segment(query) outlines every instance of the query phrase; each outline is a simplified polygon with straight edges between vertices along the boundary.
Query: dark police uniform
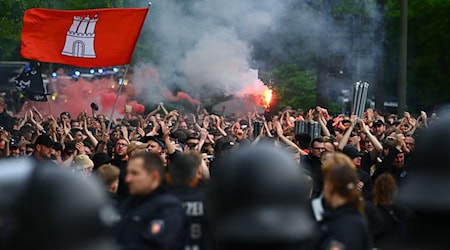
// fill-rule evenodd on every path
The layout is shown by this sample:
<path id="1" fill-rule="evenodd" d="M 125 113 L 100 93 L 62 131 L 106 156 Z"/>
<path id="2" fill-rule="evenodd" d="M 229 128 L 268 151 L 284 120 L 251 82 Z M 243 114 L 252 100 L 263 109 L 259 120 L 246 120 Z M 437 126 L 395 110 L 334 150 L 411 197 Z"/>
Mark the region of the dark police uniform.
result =
<path id="1" fill-rule="evenodd" d="M 185 186 L 174 186 L 170 188 L 170 192 L 176 196 L 182 203 L 187 219 L 188 219 L 189 227 L 186 244 L 184 250 L 207 250 L 212 249 L 212 243 L 210 233 L 210 228 L 205 209 L 204 202 L 204 195 L 203 188 L 193 188 Z"/>
<path id="2" fill-rule="evenodd" d="M 150 195 L 141 197 L 131 197 L 124 201 L 120 209 L 121 215 L 121 221 L 118 228 L 118 243 L 122 249 L 161 249 L 174 250 L 183 249 L 186 236 L 187 225 L 183 209 L 179 200 L 174 196 L 168 193 L 161 186 Z"/>
<path id="3" fill-rule="evenodd" d="M 372 241 L 367 223 L 364 217 L 357 211 L 356 207 L 349 205 L 343 205 L 343 206 L 336 208 L 325 214 L 321 226 L 321 232 L 322 234 L 319 245 L 316 249 L 327 250 L 335 249 L 356 250 L 368 250 L 372 249 Z"/>

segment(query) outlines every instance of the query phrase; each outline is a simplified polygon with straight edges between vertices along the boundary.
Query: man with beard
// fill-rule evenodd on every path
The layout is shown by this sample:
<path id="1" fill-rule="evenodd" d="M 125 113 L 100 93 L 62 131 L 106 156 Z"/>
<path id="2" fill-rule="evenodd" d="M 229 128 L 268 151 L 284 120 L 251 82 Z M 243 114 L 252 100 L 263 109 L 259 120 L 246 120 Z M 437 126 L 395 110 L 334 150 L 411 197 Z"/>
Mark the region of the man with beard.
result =
<path id="1" fill-rule="evenodd" d="M 325 153 L 325 149 L 324 142 L 320 138 L 312 139 L 311 146 L 311 150 L 309 154 L 301 158 L 301 165 L 307 172 L 311 177 L 313 181 L 313 189 L 312 193 L 311 198 L 315 198 L 319 197 L 322 191 L 323 185 L 323 179 L 321 167 L 322 166 L 321 161 L 321 156 L 324 151 Z"/>
<path id="2" fill-rule="evenodd" d="M 116 140 L 114 148 L 114 154 L 113 159 L 111 162 L 112 165 L 116 166 L 120 169 L 119 182 L 119 187 L 117 193 L 118 194 L 120 198 L 124 198 L 128 196 L 128 188 L 125 182 L 125 178 L 127 173 L 127 169 L 128 157 L 127 158 L 128 141 L 122 138 L 120 138 Z"/>
<path id="3" fill-rule="evenodd" d="M 378 164 L 372 178 L 375 181 L 381 174 L 386 173 L 390 173 L 395 179 L 398 186 L 403 182 L 407 176 L 407 172 L 405 169 L 405 155 L 403 151 L 397 146 L 395 141 L 390 142 L 388 139 L 384 146 L 384 152 L 385 156 L 382 161 L 382 162 Z"/>
<path id="4" fill-rule="evenodd" d="M 386 136 L 385 137 L 386 128 L 385 123 L 381 120 L 377 120 L 373 122 L 373 126 L 372 129 L 374 134 L 378 140 L 378 141 L 382 142 L 384 141 Z"/>
<path id="5" fill-rule="evenodd" d="M 355 146 L 349 144 L 344 147 L 343 152 L 346 155 L 351 159 L 355 166 L 360 180 L 357 186 L 357 187 L 361 192 L 362 190 L 363 197 L 367 200 L 371 200 L 372 198 L 373 183 L 372 182 L 369 174 L 365 171 L 361 169 L 361 162 L 362 154 L 358 152 L 358 151 Z"/>
<path id="6" fill-rule="evenodd" d="M 47 135 L 46 134 L 42 134 L 36 139 L 35 144 L 35 148 L 34 152 L 31 157 L 33 159 L 38 162 L 43 163 L 48 163 L 45 165 L 51 165 L 56 166 L 56 165 L 51 159 L 51 155 L 53 151 L 53 147 L 54 143 L 52 139 Z"/>

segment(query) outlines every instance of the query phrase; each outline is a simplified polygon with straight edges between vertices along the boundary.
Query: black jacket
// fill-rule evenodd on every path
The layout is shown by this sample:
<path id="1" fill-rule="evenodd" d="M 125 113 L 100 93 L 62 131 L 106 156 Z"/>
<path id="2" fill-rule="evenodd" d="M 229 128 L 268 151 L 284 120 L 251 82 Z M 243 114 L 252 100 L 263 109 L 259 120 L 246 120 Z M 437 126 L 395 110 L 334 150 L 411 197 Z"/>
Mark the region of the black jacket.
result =
<path id="1" fill-rule="evenodd" d="M 332 210 L 324 216 L 324 219 L 321 224 L 321 231 L 322 235 L 319 243 L 317 249 L 334 249 L 333 246 L 337 249 L 354 250 L 372 250 L 372 242 L 371 237 L 365 217 L 359 213 L 354 205 L 345 205 Z"/>
<path id="2" fill-rule="evenodd" d="M 127 167 L 128 161 L 120 159 L 113 159 L 111 162 L 111 164 L 119 168 L 120 169 L 119 178 L 119 185 L 117 193 L 120 199 L 124 199 L 128 197 L 129 193 L 129 190 L 127 184 L 125 183 L 125 179 L 127 172 Z"/>
<path id="3" fill-rule="evenodd" d="M 158 249 L 173 250 L 184 249 L 184 244 L 186 236 L 187 225 L 183 209 L 179 200 L 174 196 L 168 193 L 163 188 L 159 188 L 150 195 L 142 197 L 130 197 L 123 203 L 119 209 L 121 216 L 121 220 L 118 227 L 118 243 L 121 249 L 130 249 L 143 250 Z"/>
<path id="4" fill-rule="evenodd" d="M 378 164 L 374 173 L 371 179 L 375 182 L 378 177 L 379 176 L 384 173 L 389 173 L 393 176 L 396 181 L 397 185 L 399 185 L 404 181 L 407 176 L 407 172 L 404 165 L 402 168 L 395 167 L 394 168 L 393 163 L 399 152 L 398 149 L 394 148 L 390 148 L 389 153 L 388 155 L 383 158 L 382 162 Z"/>
<path id="5" fill-rule="evenodd" d="M 301 158 L 301 165 L 305 170 L 305 171 L 309 173 L 312 179 L 313 183 L 313 189 L 311 198 L 313 199 L 318 197 L 321 195 L 324 181 L 323 180 L 323 176 L 321 168 L 322 165 L 320 159 L 314 156 L 311 153 Z"/>
<path id="6" fill-rule="evenodd" d="M 378 211 L 381 216 L 382 228 L 375 236 L 375 241 L 376 247 L 383 247 L 388 246 L 396 242 L 401 244 L 406 238 L 408 229 L 411 225 L 411 221 L 413 218 L 413 212 L 403 205 L 399 204 L 395 204 L 388 206 L 377 206 Z"/>
<path id="7" fill-rule="evenodd" d="M 358 174 L 361 182 L 365 183 L 364 184 L 362 191 L 362 194 L 365 200 L 372 200 L 373 184 L 370 175 L 365 171 L 360 168 L 358 168 L 357 171 Z"/>
<path id="8" fill-rule="evenodd" d="M 187 239 L 185 246 L 185 249 L 208 250 L 213 248 L 213 246 L 210 233 L 211 231 L 209 222 L 207 218 L 207 213 L 206 208 L 204 203 L 205 197 L 203 188 L 193 188 L 185 186 L 169 186 L 169 192 L 176 196 L 182 203 L 186 216 L 188 220 L 189 227 L 189 231 Z"/>

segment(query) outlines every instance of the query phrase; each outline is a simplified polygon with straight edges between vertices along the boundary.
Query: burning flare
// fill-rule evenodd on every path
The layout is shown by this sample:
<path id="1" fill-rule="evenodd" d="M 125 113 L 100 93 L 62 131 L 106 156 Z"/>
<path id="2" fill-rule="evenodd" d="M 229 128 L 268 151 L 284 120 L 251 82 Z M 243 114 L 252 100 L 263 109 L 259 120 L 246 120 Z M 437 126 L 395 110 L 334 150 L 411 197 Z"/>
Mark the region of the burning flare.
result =
<path id="1" fill-rule="evenodd" d="M 264 91 L 263 95 L 264 101 L 264 105 L 266 108 L 270 107 L 270 105 L 272 97 L 273 91 L 270 89 L 268 89 Z"/>
<path id="2" fill-rule="evenodd" d="M 250 100 L 256 105 L 261 106 L 265 108 L 269 108 L 270 107 L 273 95 L 273 90 L 272 90 L 259 79 L 254 83 L 254 84 L 245 86 L 245 89 L 241 90 L 236 96 L 240 98 L 244 98 Z"/>

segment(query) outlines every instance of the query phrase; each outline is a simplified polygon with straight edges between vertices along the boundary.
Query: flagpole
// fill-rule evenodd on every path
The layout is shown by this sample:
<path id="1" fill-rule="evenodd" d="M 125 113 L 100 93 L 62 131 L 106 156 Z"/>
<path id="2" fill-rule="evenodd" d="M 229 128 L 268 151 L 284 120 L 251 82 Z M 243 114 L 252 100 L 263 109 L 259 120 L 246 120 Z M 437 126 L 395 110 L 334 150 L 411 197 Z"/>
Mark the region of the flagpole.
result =
<path id="1" fill-rule="evenodd" d="M 52 112 L 50 102 L 47 98 L 48 109 L 49 111 L 49 115 L 52 116 Z"/>
<path id="2" fill-rule="evenodd" d="M 123 76 L 119 79 L 119 86 L 117 94 L 113 107 L 110 117 L 109 122 L 107 129 L 107 134 L 109 134 L 113 120 L 114 113 L 118 102 L 119 97 L 121 93 L 124 83 L 125 79 L 123 78 L 126 78 L 129 67 L 130 64 L 128 64 L 125 69 Z M 148 4 L 149 11 L 152 4 L 150 1 Z"/>
<path id="3" fill-rule="evenodd" d="M 121 94 L 122 89 L 124 84 L 125 79 L 123 78 L 126 78 L 129 67 L 129 64 L 128 64 L 125 69 L 123 76 L 119 79 L 119 86 L 117 94 L 113 107 L 110 117 L 109 122 L 107 129 L 107 130 L 108 135 L 111 128 L 113 116 L 118 102 L 119 97 Z"/>

